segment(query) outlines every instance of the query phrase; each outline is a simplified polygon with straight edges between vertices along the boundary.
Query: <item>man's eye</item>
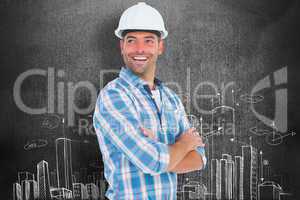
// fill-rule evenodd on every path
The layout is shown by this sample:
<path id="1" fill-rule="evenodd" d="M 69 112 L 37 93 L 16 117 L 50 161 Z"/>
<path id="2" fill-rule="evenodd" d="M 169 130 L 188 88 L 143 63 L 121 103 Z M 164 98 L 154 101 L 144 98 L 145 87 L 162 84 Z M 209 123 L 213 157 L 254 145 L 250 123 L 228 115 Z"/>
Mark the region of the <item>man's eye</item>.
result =
<path id="1" fill-rule="evenodd" d="M 154 41 L 150 39 L 148 40 L 146 40 L 147 45 L 148 44 L 150 44 L 154 43 Z"/>
<path id="2" fill-rule="evenodd" d="M 135 41 L 133 39 L 129 39 L 128 38 L 127 43 L 133 43 Z"/>

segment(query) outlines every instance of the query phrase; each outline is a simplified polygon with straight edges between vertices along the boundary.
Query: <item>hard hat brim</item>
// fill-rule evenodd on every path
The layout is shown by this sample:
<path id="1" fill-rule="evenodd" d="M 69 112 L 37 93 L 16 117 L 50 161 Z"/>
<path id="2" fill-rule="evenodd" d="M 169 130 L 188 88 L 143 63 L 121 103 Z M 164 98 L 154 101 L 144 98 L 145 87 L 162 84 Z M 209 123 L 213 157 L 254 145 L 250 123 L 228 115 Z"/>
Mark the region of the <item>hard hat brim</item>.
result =
<path id="1" fill-rule="evenodd" d="M 122 30 L 116 29 L 114 33 L 115 33 L 115 34 L 119 39 L 123 39 L 122 33 L 124 32 L 122 31 L 131 30 L 135 30 L 148 31 L 146 30 L 153 31 L 157 31 L 161 33 L 161 39 L 165 39 L 167 37 L 168 33 L 166 30 L 160 30 L 144 29 L 130 29 Z"/>

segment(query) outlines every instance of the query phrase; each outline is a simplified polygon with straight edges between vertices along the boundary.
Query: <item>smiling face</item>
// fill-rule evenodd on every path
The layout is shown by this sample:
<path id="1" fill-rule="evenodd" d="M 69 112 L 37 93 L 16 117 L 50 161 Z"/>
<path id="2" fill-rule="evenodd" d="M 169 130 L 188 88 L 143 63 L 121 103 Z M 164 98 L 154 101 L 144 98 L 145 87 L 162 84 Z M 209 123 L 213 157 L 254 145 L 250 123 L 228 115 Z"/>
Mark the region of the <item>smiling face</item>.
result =
<path id="1" fill-rule="evenodd" d="M 156 67 L 156 63 L 158 56 L 162 54 L 163 50 L 163 42 L 156 34 L 149 32 L 136 31 L 127 33 L 120 42 L 121 53 L 123 57 L 124 62 L 128 68 L 130 68 L 135 74 L 144 79 L 148 81 L 154 77 Z"/>

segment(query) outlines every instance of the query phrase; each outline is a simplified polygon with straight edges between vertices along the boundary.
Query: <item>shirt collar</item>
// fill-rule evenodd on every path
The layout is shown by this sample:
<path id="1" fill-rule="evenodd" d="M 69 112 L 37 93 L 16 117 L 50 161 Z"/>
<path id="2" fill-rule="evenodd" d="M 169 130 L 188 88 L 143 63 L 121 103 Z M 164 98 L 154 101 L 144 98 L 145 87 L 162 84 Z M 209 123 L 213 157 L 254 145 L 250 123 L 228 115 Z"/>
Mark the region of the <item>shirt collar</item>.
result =
<path id="1" fill-rule="evenodd" d="M 126 67 L 122 67 L 120 72 L 119 77 L 130 83 L 135 86 L 141 86 L 148 85 L 148 83 L 135 74 L 134 73 L 131 69 L 125 66 Z M 154 84 L 159 87 L 162 85 L 162 81 L 155 77 L 154 80 Z"/>

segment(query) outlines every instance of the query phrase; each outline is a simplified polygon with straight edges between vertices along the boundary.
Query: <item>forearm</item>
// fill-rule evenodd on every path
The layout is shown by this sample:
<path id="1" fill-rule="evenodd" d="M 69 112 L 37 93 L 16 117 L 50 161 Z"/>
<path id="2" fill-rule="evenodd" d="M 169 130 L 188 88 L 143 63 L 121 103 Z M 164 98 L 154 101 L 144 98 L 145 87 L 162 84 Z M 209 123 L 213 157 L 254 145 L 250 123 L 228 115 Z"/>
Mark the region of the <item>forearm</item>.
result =
<path id="1" fill-rule="evenodd" d="M 191 151 L 175 166 L 175 167 L 171 169 L 172 172 L 179 173 L 186 173 L 191 172 L 197 170 L 199 170 L 203 168 L 203 163 L 202 156 L 198 154 L 195 150 Z"/>
<path id="2" fill-rule="evenodd" d="M 185 144 L 180 142 L 177 142 L 172 145 L 169 146 L 169 151 L 170 159 L 169 164 L 167 170 L 168 171 L 173 171 L 176 166 L 182 161 L 189 152 L 190 151 Z"/>
<path id="3" fill-rule="evenodd" d="M 172 172 L 183 173 L 187 171 L 185 170 L 192 171 L 196 170 L 202 167 L 202 157 L 194 150 L 198 147 L 203 147 L 202 139 L 198 135 L 194 128 L 190 128 L 192 129 L 189 129 L 183 134 L 180 137 L 174 144 L 170 145 L 168 145 L 168 156 L 169 154 L 167 169 L 165 170 Z M 154 133 L 150 130 L 147 129 L 143 127 L 141 127 L 141 129 L 145 136 L 146 136 L 153 139 L 154 137 Z M 191 154 L 188 156 L 186 155 Z"/>

